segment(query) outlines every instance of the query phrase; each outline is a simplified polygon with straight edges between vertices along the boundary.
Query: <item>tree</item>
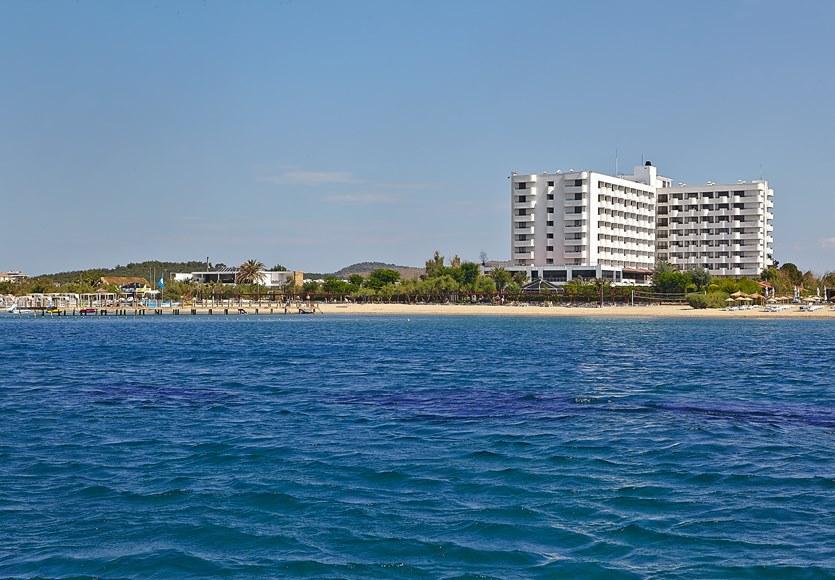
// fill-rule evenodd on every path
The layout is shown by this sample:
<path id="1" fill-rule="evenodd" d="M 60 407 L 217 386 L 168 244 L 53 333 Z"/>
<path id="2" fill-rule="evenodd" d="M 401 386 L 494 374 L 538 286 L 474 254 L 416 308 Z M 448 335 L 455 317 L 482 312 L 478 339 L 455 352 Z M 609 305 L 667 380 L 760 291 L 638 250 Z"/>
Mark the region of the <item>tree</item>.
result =
<path id="1" fill-rule="evenodd" d="M 653 287 L 656 292 L 667 294 L 680 294 L 686 292 L 688 287 L 693 283 L 689 274 L 685 272 L 673 271 L 660 271 L 656 270 L 653 276 Z"/>
<path id="2" fill-rule="evenodd" d="M 240 265 L 236 278 L 236 284 L 258 284 L 263 281 L 261 272 L 265 269 L 263 263 L 254 259 L 250 259 Z"/>
<path id="3" fill-rule="evenodd" d="M 363 284 L 365 279 L 362 275 L 358 274 L 351 274 L 348 278 L 348 283 L 356 289 L 360 288 Z"/>
<path id="4" fill-rule="evenodd" d="M 447 294 L 458 291 L 460 287 L 457 281 L 450 275 L 443 275 L 432 279 L 432 290 L 436 293 L 443 294 Z"/>
<path id="5" fill-rule="evenodd" d="M 480 274 L 479 267 L 476 263 L 470 262 L 465 262 L 459 266 L 460 274 L 460 278 L 459 282 L 463 286 L 471 288 L 473 287 Z"/>
<path id="6" fill-rule="evenodd" d="M 672 264 L 665 261 L 661 261 L 656 264 L 654 271 L 656 273 L 662 273 L 673 272 L 677 271 L 676 267 Z"/>
<path id="7" fill-rule="evenodd" d="M 455 255 L 450 261 L 450 266 L 453 268 L 459 268 L 461 264 L 461 258 L 457 255 Z"/>
<path id="8" fill-rule="evenodd" d="M 496 284 L 492 277 L 486 276 L 479 276 L 474 286 L 474 291 L 481 294 L 494 294 L 496 291 Z"/>
<path id="9" fill-rule="evenodd" d="M 479 258 L 482 266 L 486 266 L 486 263 L 488 259 L 488 255 L 487 254 L 483 249 L 480 253 Z"/>
<path id="10" fill-rule="evenodd" d="M 370 273 L 368 278 L 364 284 L 368 287 L 377 290 L 387 285 L 397 283 L 400 278 L 400 273 L 395 270 L 385 268 L 381 268 L 373 271 Z"/>
<path id="11" fill-rule="evenodd" d="M 783 273 L 787 276 L 789 281 L 795 286 L 801 285 L 803 276 L 802 272 L 798 269 L 796 265 L 792 263 L 784 263 L 778 270 Z"/>
<path id="12" fill-rule="evenodd" d="M 801 283 L 804 289 L 809 290 L 813 290 L 817 288 L 819 284 L 817 279 L 812 271 L 808 271 L 804 273 L 802 278 Z"/>
<path id="13" fill-rule="evenodd" d="M 317 293 L 320 289 L 320 284 L 313 280 L 305 280 L 302 287 L 302 291 L 306 293 Z"/>
<path id="14" fill-rule="evenodd" d="M 347 294 L 356 289 L 354 286 L 334 276 L 326 276 L 322 287 L 322 291 L 333 294 Z"/>
<path id="15" fill-rule="evenodd" d="M 440 275 L 444 272 L 444 257 L 436 250 L 432 258 L 431 258 L 425 262 L 425 277 L 429 278 Z"/>
<path id="16" fill-rule="evenodd" d="M 489 276 L 494 280 L 496 289 L 501 292 L 505 289 L 512 280 L 512 276 L 508 271 L 501 267 L 496 267 L 498 268 L 493 269 Z"/>
<path id="17" fill-rule="evenodd" d="M 691 268 L 688 273 L 692 282 L 698 291 L 705 289 L 710 284 L 711 278 L 709 271 L 702 267 L 695 266 Z"/>
<path id="18" fill-rule="evenodd" d="M 272 267 L 269 271 L 276 272 L 281 272 L 288 271 L 286 267 L 280 264 L 277 264 Z"/>

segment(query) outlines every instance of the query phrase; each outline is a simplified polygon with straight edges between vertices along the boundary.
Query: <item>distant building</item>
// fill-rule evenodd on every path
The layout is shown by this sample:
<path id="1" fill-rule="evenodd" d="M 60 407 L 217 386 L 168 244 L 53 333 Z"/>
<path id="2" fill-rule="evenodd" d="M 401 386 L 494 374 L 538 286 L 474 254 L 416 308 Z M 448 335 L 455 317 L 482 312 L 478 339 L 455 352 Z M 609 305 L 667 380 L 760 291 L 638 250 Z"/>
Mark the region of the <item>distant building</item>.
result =
<path id="1" fill-rule="evenodd" d="M 193 282 L 201 284 L 228 284 L 232 285 L 237 283 L 238 268 L 223 268 L 225 269 L 186 273 L 177 273 L 173 275 L 173 280 L 181 282 Z M 296 286 L 301 286 L 303 283 L 303 272 L 297 271 L 272 271 L 262 270 L 260 273 L 261 278 L 259 283 L 267 288 L 282 287 L 291 282 Z"/>
<path id="2" fill-rule="evenodd" d="M 0 282 L 17 282 L 25 280 L 28 276 L 22 272 L 18 271 L 10 271 L 6 272 L 0 272 Z"/>
<path id="3" fill-rule="evenodd" d="M 97 286 L 102 288 L 114 286 L 118 287 L 121 293 L 126 294 L 144 294 L 153 293 L 154 291 L 149 282 L 144 277 L 122 276 L 104 276 L 99 279 Z"/>

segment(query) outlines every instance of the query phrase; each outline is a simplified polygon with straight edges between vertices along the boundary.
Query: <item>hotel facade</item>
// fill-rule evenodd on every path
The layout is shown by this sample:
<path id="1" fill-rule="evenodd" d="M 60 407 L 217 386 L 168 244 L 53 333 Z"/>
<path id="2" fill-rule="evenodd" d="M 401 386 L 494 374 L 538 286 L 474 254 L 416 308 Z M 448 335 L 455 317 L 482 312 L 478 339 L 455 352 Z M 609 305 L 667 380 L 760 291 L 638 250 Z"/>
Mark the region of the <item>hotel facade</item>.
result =
<path id="1" fill-rule="evenodd" d="M 706 267 L 714 276 L 756 276 L 772 262 L 773 192 L 764 181 L 732 186 L 712 184 L 700 187 L 674 187 L 670 178 L 660 176 L 650 161 L 627 175 L 614 176 L 590 170 L 532 174 L 512 174 L 510 178 L 511 200 L 511 270 L 526 272 L 531 280 L 539 279 L 558 284 L 577 278 L 603 278 L 618 284 L 646 284 L 658 261 L 667 261 L 682 269 L 697 266 Z"/>
<path id="2" fill-rule="evenodd" d="M 701 266 L 716 276 L 756 276 L 773 263 L 773 192 L 766 181 L 753 181 L 749 183 L 742 182 L 732 185 L 710 183 L 706 185 L 671 187 L 659 190 L 657 208 L 656 252 L 658 261 L 667 261 L 681 269 Z"/>

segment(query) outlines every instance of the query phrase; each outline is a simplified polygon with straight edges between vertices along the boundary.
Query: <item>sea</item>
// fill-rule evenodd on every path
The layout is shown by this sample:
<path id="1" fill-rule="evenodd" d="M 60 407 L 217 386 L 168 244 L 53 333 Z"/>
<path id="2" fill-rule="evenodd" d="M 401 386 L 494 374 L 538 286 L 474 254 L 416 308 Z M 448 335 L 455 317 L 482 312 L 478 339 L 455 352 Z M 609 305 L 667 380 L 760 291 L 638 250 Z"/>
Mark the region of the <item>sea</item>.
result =
<path id="1" fill-rule="evenodd" d="M 835 576 L 835 324 L 825 320 L 701 320 L 650 318 L 418 317 L 313 316 L 0 317 L 0 577 L 206 578 L 210 577 L 413 578 L 818 578 Z"/>

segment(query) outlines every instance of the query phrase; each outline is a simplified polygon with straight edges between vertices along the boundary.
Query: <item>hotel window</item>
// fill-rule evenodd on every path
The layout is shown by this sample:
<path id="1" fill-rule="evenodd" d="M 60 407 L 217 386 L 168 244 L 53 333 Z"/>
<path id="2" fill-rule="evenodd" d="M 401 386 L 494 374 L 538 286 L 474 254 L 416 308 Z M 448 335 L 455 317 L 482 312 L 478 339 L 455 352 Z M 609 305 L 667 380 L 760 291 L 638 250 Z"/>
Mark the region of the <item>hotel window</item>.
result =
<path id="1" fill-rule="evenodd" d="M 547 209 L 547 213 L 554 213 L 554 208 L 552 207 L 548 207 Z"/>
<path id="2" fill-rule="evenodd" d="M 550 227 L 553 226 L 554 226 L 554 221 L 548 221 L 547 220 L 546 225 Z"/>
<path id="3" fill-rule="evenodd" d="M 554 246 L 547 246 L 546 249 L 548 251 L 554 251 Z"/>
<path id="4" fill-rule="evenodd" d="M 527 201 L 527 197 L 524 195 L 519 195 L 521 196 L 517 196 L 517 202 L 525 202 Z"/>
<path id="5" fill-rule="evenodd" d="M 554 194 L 547 194 L 547 200 L 554 200 Z"/>
<path id="6" fill-rule="evenodd" d="M 517 185 L 517 190 L 523 190 L 527 189 L 527 183 L 525 182 L 519 182 L 515 185 Z"/>
<path id="7" fill-rule="evenodd" d="M 554 238 L 554 234 L 552 233 L 547 233 L 547 239 L 552 239 Z"/>
<path id="8" fill-rule="evenodd" d="M 548 181 L 547 184 L 547 186 L 552 187 L 556 184 L 555 183 L 554 181 Z"/>

